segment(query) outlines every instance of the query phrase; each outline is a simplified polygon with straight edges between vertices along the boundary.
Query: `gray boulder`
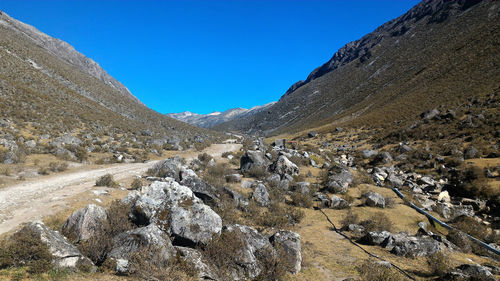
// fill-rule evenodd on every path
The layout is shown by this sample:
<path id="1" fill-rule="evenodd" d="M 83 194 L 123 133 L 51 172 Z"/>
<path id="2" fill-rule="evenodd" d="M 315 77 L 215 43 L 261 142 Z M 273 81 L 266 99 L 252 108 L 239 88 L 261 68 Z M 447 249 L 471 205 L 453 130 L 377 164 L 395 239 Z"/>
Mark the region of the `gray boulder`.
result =
<path id="1" fill-rule="evenodd" d="M 277 187 L 279 184 L 281 179 L 280 175 L 276 174 L 272 174 L 266 178 L 266 181 L 269 185 Z"/>
<path id="2" fill-rule="evenodd" d="M 404 181 L 401 177 L 396 175 L 396 174 L 391 173 L 386 179 L 386 182 L 388 182 L 390 186 L 390 187 L 394 187 L 398 188 L 404 185 Z"/>
<path id="3" fill-rule="evenodd" d="M 174 247 L 179 255 L 179 256 L 183 261 L 190 265 L 196 270 L 198 278 L 202 280 L 219 280 L 216 268 L 205 260 L 201 252 L 195 249 L 184 247 L 176 246 Z"/>
<path id="4" fill-rule="evenodd" d="M 361 151 L 363 158 L 370 158 L 376 155 L 377 153 L 376 151 L 372 150 L 370 150 L 366 149 Z"/>
<path id="5" fill-rule="evenodd" d="M 394 160 L 389 152 L 379 152 L 375 157 L 372 164 L 382 163 L 383 164 L 387 164 L 392 162 Z"/>
<path id="6" fill-rule="evenodd" d="M 388 244 L 391 242 L 388 242 L 392 239 L 392 235 L 389 231 L 384 231 L 380 232 L 372 231 L 373 232 L 368 232 L 365 236 L 360 239 L 361 242 L 368 245 L 376 245 L 383 246 Z"/>
<path id="7" fill-rule="evenodd" d="M 275 248 L 283 250 L 287 261 L 288 271 L 294 274 L 300 273 L 302 259 L 301 250 L 301 239 L 300 235 L 294 232 L 281 230 L 270 237 L 270 241 Z"/>
<path id="8" fill-rule="evenodd" d="M 463 264 L 454 269 L 439 280 L 462 281 L 466 280 L 469 281 L 479 280 L 490 281 L 497 281 L 496 277 L 493 275 L 489 269 L 485 267 L 478 264 Z"/>
<path id="9" fill-rule="evenodd" d="M 295 176 L 299 175 L 300 170 L 299 170 L 298 166 L 289 160 L 286 156 L 282 155 L 280 156 L 279 156 L 277 160 L 269 167 L 270 171 L 280 175 L 283 179 L 284 175 Z"/>
<path id="10" fill-rule="evenodd" d="M 73 245 L 63 236 L 57 232 L 50 229 L 40 221 L 34 221 L 36 222 L 31 222 L 25 225 L 20 231 L 27 231 L 33 233 L 40 241 L 48 246 L 49 250 L 53 257 L 53 263 L 56 267 L 63 268 L 67 268 L 75 270 L 81 266 L 87 266 L 94 267 L 93 263 L 87 258 L 82 255 L 77 248 Z"/>
<path id="11" fill-rule="evenodd" d="M 329 174 L 326 189 L 333 193 L 345 193 L 353 180 L 353 176 L 350 171 L 346 168 L 341 166 L 334 166 L 329 170 Z"/>
<path id="12" fill-rule="evenodd" d="M 237 183 L 241 182 L 242 176 L 239 174 L 229 174 L 231 175 L 226 175 L 225 178 L 226 178 L 226 182 L 231 183 Z"/>
<path id="13" fill-rule="evenodd" d="M 385 198 L 381 195 L 375 192 L 368 192 L 362 195 L 362 197 L 365 199 L 365 205 L 372 207 L 377 207 L 384 208 L 385 206 Z"/>
<path id="14" fill-rule="evenodd" d="M 29 140 L 25 142 L 25 146 L 30 149 L 32 149 L 36 147 L 36 142 L 33 140 Z"/>
<path id="15" fill-rule="evenodd" d="M 77 146 L 83 142 L 78 138 L 68 134 L 58 137 L 48 144 L 55 147 L 61 147 L 65 145 L 73 145 Z"/>
<path id="16" fill-rule="evenodd" d="M 108 255 L 108 258 L 115 260 L 117 265 L 116 270 L 117 274 L 126 274 L 133 269 L 134 265 L 130 258 L 135 254 L 139 254 L 140 255 L 143 250 L 151 262 L 160 263 L 166 263 L 177 254 L 168 236 L 155 225 L 151 224 L 152 225 L 131 230 L 120 234 L 113 238 L 113 244 L 112 249 Z"/>
<path id="17" fill-rule="evenodd" d="M 264 184 L 260 183 L 255 187 L 253 194 L 252 193 L 252 197 L 259 205 L 263 206 L 267 206 L 270 204 L 271 200 L 268 192 Z"/>
<path id="18" fill-rule="evenodd" d="M 286 140 L 284 139 L 278 139 L 274 141 L 271 145 L 275 150 L 281 150 L 286 148 Z"/>
<path id="19" fill-rule="evenodd" d="M 194 193 L 198 198 L 202 199 L 205 204 L 212 203 L 218 200 L 218 196 L 217 191 L 214 187 L 207 183 L 197 176 L 197 175 L 193 170 L 182 167 L 180 174 L 180 184 L 189 187 Z"/>
<path id="20" fill-rule="evenodd" d="M 315 131 L 311 131 L 308 133 L 308 137 L 311 138 L 313 138 L 317 136 L 319 134 Z"/>
<path id="21" fill-rule="evenodd" d="M 294 187 L 294 191 L 297 192 L 304 194 L 309 194 L 310 192 L 310 188 L 309 190 L 310 184 L 311 183 L 303 181 L 305 182 L 299 182 L 295 183 Z"/>
<path id="22" fill-rule="evenodd" d="M 180 180 L 180 173 L 182 165 L 182 161 L 180 157 L 176 156 L 176 157 L 169 158 L 158 162 L 150 169 L 154 176 L 161 177 L 169 177 L 173 178 L 178 181 Z"/>
<path id="23" fill-rule="evenodd" d="M 223 232 L 230 232 L 235 233 L 238 240 L 243 245 L 234 262 L 238 266 L 232 269 L 231 280 L 246 280 L 255 278 L 262 272 L 263 266 L 259 260 L 259 256 L 263 254 L 275 255 L 275 252 L 268 238 L 264 236 L 252 227 L 235 224 L 233 225 L 224 226 Z"/>
<path id="24" fill-rule="evenodd" d="M 81 241 L 86 240 L 100 234 L 102 230 L 103 226 L 107 219 L 107 215 L 105 209 L 101 207 L 94 204 L 91 204 L 72 213 L 70 217 L 66 221 L 62 228 L 62 233 L 72 241 L 72 242 L 77 243 Z"/>
<path id="25" fill-rule="evenodd" d="M 402 234 L 393 235 L 391 244 L 392 248 L 391 253 L 400 256 L 408 256 L 413 257 L 424 256 L 428 256 L 433 254 L 443 249 L 443 244 L 429 236 L 409 236 L 404 233 L 400 233 Z"/>
<path id="26" fill-rule="evenodd" d="M 477 158 L 478 156 L 478 151 L 475 147 L 471 146 L 468 146 L 464 151 L 464 159 L 470 159 Z"/>
<path id="27" fill-rule="evenodd" d="M 439 116 L 440 112 L 438 109 L 434 108 L 434 109 L 423 112 L 420 116 L 422 119 L 427 120 L 433 119 Z"/>
<path id="28" fill-rule="evenodd" d="M 222 221 L 219 215 L 201 201 L 188 187 L 181 185 L 170 178 L 166 178 L 164 182 L 154 182 L 146 188 L 145 193 L 137 200 L 132 208 L 131 216 L 138 224 L 149 225 L 147 224 L 154 223 L 180 241 L 185 244 L 196 244 L 200 243 L 204 244 L 211 240 L 213 234 L 220 233 L 222 226 Z"/>
<path id="29" fill-rule="evenodd" d="M 268 164 L 268 160 L 265 156 L 263 151 L 253 150 L 249 150 L 245 152 L 245 154 L 241 157 L 240 162 L 240 169 L 242 172 L 246 172 L 250 170 L 254 167 L 257 167 L 265 169 L 265 168 Z"/>
<path id="30" fill-rule="evenodd" d="M 331 200 L 331 205 L 330 207 L 334 209 L 344 209 L 349 207 L 349 203 L 345 200 L 335 195 L 332 195 Z"/>
<path id="31" fill-rule="evenodd" d="M 317 192 L 313 194 L 314 201 L 319 201 L 320 203 L 320 207 L 325 208 L 327 208 L 331 206 L 331 201 L 326 194 L 319 192 Z"/>

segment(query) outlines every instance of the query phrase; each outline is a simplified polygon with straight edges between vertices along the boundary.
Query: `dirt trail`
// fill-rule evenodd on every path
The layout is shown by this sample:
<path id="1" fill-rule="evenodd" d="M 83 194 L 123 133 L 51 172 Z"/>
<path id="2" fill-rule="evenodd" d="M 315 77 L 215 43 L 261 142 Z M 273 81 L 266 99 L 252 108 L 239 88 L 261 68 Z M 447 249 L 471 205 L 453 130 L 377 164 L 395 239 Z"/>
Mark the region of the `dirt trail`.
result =
<path id="1" fill-rule="evenodd" d="M 0 189 L 0 234 L 7 232 L 26 222 L 42 218 L 44 216 L 51 215 L 67 206 L 67 199 L 85 191 L 93 189 L 96 179 L 108 173 L 113 175 L 116 181 L 133 176 L 140 176 L 149 168 L 160 160 L 156 160 L 145 163 L 139 163 L 117 164 L 111 165 L 101 168 L 76 171 L 62 174 L 57 174 L 39 177 L 25 182 Z M 242 146 L 239 144 L 214 144 L 203 151 L 217 158 L 221 157 L 223 152 L 237 150 Z M 177 154 L 188 160 L 194 158 L 200 152 L 190 151 L 182 151 Z"/>

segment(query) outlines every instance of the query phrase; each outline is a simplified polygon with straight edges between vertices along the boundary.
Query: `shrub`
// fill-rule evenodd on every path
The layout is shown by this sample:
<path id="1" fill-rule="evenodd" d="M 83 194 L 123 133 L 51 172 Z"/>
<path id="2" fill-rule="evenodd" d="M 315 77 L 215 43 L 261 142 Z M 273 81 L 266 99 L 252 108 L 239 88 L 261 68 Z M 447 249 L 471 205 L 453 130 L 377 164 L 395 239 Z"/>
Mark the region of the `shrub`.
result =
<path id="1" fill-rule="evenodd" d="M 311 208 L 313 204 L 313 202 L 312 197 L 308 194 L 303 194 L 299 192 L 293 192 L 291 196 L 292 201 L 291 204 L 295 206 L 307 208 Z"/>
<path id="2" fill-rule="evenodd" d="M 347 227 L 351 224 L 359 224 L 359 216 L 351 211 L 352 210 L 349 210 L 346 215 L 340 222 L 342 229 L 347 229 Z"/>
<path id="3" fill-rule="evenodd" d="M 11 267 L 28 266 L 28 272 L 37 274 L 46 272 L 52 268 L 52 255 L 49 250 L 49 247 L 40 240 L 37 234 L 26 229 L 22 229 L 11 236 L 9 240 L 0 241 L 0 269 Z"/>
<path id="4" fill-rule="evenodd" d="M 131 189 L 134 190 L 138 190 L 142 188 L 143 184 L 141 179 L 137 178 L 136 178 L 132 181 L 131 186 L 130 190 Z"/>
<path id="5" fill-rule="evenodd" d="M 50 174 L 49 169 L 46 167 L 40 167 L 38 170 L 38 174 L 41 175 L 46 175 Z"/>
<path id="6" fill-rule="evenodd" d="M 254 280 L 258 281 L 277 280 L 284 280 L 286 274 L 292 267 L 289 261 L 286 257 L 285 251 L 281 248 L 277 247 L 274 254 L 270 249 L 264 248 L 257 251 L 256 256 L 257 259 L 262 266 L 263 267 L 261 272 Z"/>
<path id="7" fill-rule="evenodd" d="M 238 236 L 243 235 L 236 228 L 234 232 L 223 231 L 219 236 L 213 237 L 211 241 L 207 244 L 203 250 L 203 254 L 207 259 L 211 261 L 214 266 L 219 269 L 219 273 L 221 280 L 232 280 L 231 270 L 230 269 L 238 266 L 236 262 L 241 253 L 242 249 L 244 249 L 244 244 L 243 240 Z"/>
<path id="8" fill-rule="evenodd" d="M 388 217 L 383 213 L 373 214 L 370 218 L 361 222 L 360 224 L 364 227 L 366 232 L 377 231 L 389 231 L 389 233 L 392 229 L 392 223 Z"/>
<path id="9" fill-rule="evenodd" d="M 385 207 L 388 208 L 394 208 L 396 205 L 396 200 L 392 197 L 387 197 L 383 198 L 385 199 Z"/>
<path id="10" fill-rule="evenodd" d="M 441 252 L 437 252 L 427 257 L 427 262 L 429 266 L 432 273 L 433 274 L 438 276 L 442 276 L 448 272 L 451 267 L 449 262 L 449 258 L 443 253 Z"/>
<path id="11" fill-rule="evenodd" d="M 68 164 L 64 162 L 50 162 L 48 167 L 50 171 L 55 172 L 61 172 L 67 170 L 68 166 Z"/>
<path id="12" fill-rule="evenodd" d="M 211 166 L 208 167 L 206 171 L 203 175 L 203 179 L 208 183 L 214 186 L 220 187 L 224 185 L 226 182 L 225 176 L 231 173 L 231 171 L 228 167 L 226 163 L 216 163 L 215 165 Z"/>
<path id="13" fill-rule="evenodd" d="M 266 168 L 264 167 L 254 165 L 252 168 L 245 173 L 245 176 L 254 178 L 259 179 L 264 179 L 268 174 Z"/>
<path id="14" fill-rule="evenodd" d="M 95 185 L 98 186 L 115 187 L 119 186 L 118 185 L 118 183 L 114 181 L 113 177 L 111 174 L 107 174 L 103 176 L 102 176 L 96 181 Z"/>
<path id="15" fill-rule="evenodd" d="M 397 272 L 391 268 L 393 266 L 373 262 L 367 261 L 361 265 L 356 268 L 360 275 L 362 280 L 379 281 L 400 281 L 405 280 L 401 273 Z"/>

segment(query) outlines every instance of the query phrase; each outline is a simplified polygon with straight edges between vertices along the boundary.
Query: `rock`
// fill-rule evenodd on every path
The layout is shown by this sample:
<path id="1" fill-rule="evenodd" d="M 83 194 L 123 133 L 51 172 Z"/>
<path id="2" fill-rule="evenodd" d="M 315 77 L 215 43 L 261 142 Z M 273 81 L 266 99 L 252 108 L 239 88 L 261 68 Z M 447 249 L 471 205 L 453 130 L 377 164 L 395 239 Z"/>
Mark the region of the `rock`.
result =
<path id="1" fill-rule="evenodd" d="M 385 206 L 385 198 L 381 195 L 375 192 L 368 192 L 362 195 L 364 196 L 361 197 L 365 198 L 365 205 L 372 207 L 377 207 L 384 208 Z"/>
<path id="2" fill-rule="evenodd" d="M 493 281 L 497 279 L 495 277 L 487 268 L 477 264 L 464 264 L 457 267 L 457 268 L 460 272 L 467 276 L 468 280 L 476 280 Z"/>
<path id="3" fill-rule="evenodd" d="M 400 177 L 392 173 L 385 179 L 390 185 L 390 187 L 394 187 L 399 188 L 404 185 L 404 180 Z"/>
<path id="4" fill-rule="evenodd" d="M 281 180 L 281 179 L 280 175 L 276 174 L 272 174 L 266 178 L 266 182 L 271 186 L 277 187 L 279 184 Z"/>
<path id="5" fill-rule="evenodd" d="M 74 153 L 66 149 L 61 147 L 58 147 L 50 152 L 57 157 L 68 160 L 75 161 L 77 160 L 77 158 Z"/>
<path id="6" fill-rule="evenodd" d="M 278 157 L 278 159 L 268 168 L 273 172 L 279 174 L 283 179 L 284 175 L 296 176 L 299 175 L 299 170 L 298 166 L 289 160 L 286 156 L 282 155 Z"/>
<path id="7" fill-rule="evenodd" d="M 295 182 L 294 191 L 297 192 L 298 192 L 302 194 L 309 194 L 310 192 L 310 188 L 309 190 L 310 184 L 309 182 L 297 182 L 296 184 Z"/>
<path id="8" fill-rule="evenodd" d="M 245 152 L 245 154 L 241 157 L 240 162 L 240 169 L 242 172 L 246 172 L 250 170 L 254 167 L 256 167 L 264 169 L 268 164 L 268 162 L 264 155 L 264 152 L 256 150 L 249 150 Z"/>
<path id="9" fill-rule="evenodd" d="M 243 188 L 246 188 L 247 189 L 252 187 L 253 186 L 253 182 L 248 180 L 243 180 L 241 184 L 242 189 Z"/>
<path id="10" fill-rule="evenodd" d="M 461 204 L 464 205 L 472 206 L 474 211 L 477 212 L 479 212 L 485 210 L 487 206 L 487 202 L 484 200 L 478 199 L 462 198 L 461 200 Z"/>
<path id="11" fill-rule="evenodd" d="M 377 163 L 388 164 L 390 163 L 394 160 L 389 152 L 381 152 L 377 154 L 372 162 L 372 164 L 379 164 Z"/>
<path id="12" fill-rule="evenodd" d="M 348 231 L 352 232 L 354 235 L 359 237 L 365 233 L 365 228 L 363 226 L 356 224 L 349 224 L 345 229 Z"/>
<path id="13" fill-rule="evenodd" d="M 475 147 L 471 146 L 468 146 L 464 151 L 464 159 L 469 159 L 478 158 L 478 151 Z"/>
<path id="14" fill-rule="evenodd" d="M 450 196 L 448 192 L 449 191 L 442 191 L 438 196 L 437 200 L 440 202 L 442 202 L 449 203 L 451 200 Z"/>
<path id="15" fill-rule="evenodd" d="M 401 153 L 407 153 L 413 151 L 413 149 L 407 145 L 403 143 L 400 143 L 398 147 L 398 151 Z"/>
<path id="16" fill-rule="evenodd" d="M 271 145 L 275 150 L 281 150 L 286 149 L 286 140 L 284 139 L 278 139 L 274 141 Z"/>
<path id="17" fill-rule="evenodd" d="M 156 225 L 152 224 L 151 225 L 127 231 L 118 235 L 113 238 L 113 244 L 112 248 L 107 257 L 116 261 L 116 272 L 119 274 L 127 274 L 134 265 L 131 257 L 135 254 L 141 254 L 141 251 L 145 251 L 143 254 L 147 255 L 148 262 L 165 263 L 175 256 L 176 252 L 167 234 L 163 233 Z"/>
<path id="18" fill-rule="evenodd" d="M 131 191 L 125 197 L 120 200 L 121 202 L 130 206 L 134 205 L 137 200 L 138 200 L 141 195 L 139 191 L 135 190 Z"/>
<path id="19" fill-rule="evenodd" d="M 247 207 L 249 203 L 247 199 L 246 199 L 241 195 L 235 191 L 229 188 L 225 187 L 223 189 L 225 193 L 229 195 L 234 201 L 234 206 L 242 210 L 246 210 Z"/>
<path id="20" fill-rule="evenodd" d="M 25 142 L 25 146 L 30 149 L 32 149 L 36 147 L 36 142 L 33 140 L 29 140 Z"/>
<path id="21" fill-rule="evenodd" d="M 390 243 L 390 239 L 392 239 L 392 235 L 390 232 L 386 231 L 379 232 L 371 231 L 373 232 L 368 232 L 365 236 L 360 239 L 361 242 L 368 245 L 386 245 Z"/>
<path id="22" fill-rule="evenodd" d="M 97 196 L 106 195 L 110 195 L 108 191 L 104 189 L 99 189 L 101 190 L 93 190 L 92 193 Z"/>
<path id="23" fill-rule="evenodd" d="M 166 178 L 166 182 L 154 182 L 146 188 L 145 193 L 136 202 L 132 208 L 131 215 L 136 224 L 143 225 L 147 225 L 151 223 L 155 223 L 162 229 L 170 233 L 174 238 L 175 245 L 191 245 L 200 243 L 205 244 L 210 241 L 213 235 L 220 232 L 222 225 L 222 221 L 219 215 L 201 201 L 188 187 L 180 185 L 171 178 Z"/>
<path id="24" fill-rule="evenodd" d="M 259 205 L 263 206 L 267 206 L 270 204 L 271 200 L 268 192 L 264 184 L 260 183 L 255 187 L 252 197 Z"/>
<path id="25" fill-rule="evenodd" d="M 201 252 L 195 249 L 185 247 L 175 246 L 175 248 L 179 254 L 180 258 L 189 265 L 191 265 L 197 272 L 197 276 L 202 280 L 219 280 L 220 278 L 218 277 L 216 268 L 207 262 L 202 255 Z"/>
<path id="26" fill-rule="evenodd" d="M 335 195 L 333 195 L 331 199 L 331 208 L 336 209 L 344 209 L 348 207 L 349 207 L 349 203 L 345 200 Z"/>
<path id="27" fill-rule="evenodd" d="M 259 275 L 263 269 L 263 265 L 258 261 L 258 256 L 264 252 L 271 255 L 276 254 L 271 244 L 267 238 L 251 227 L 235 224 L 233 225 L 224 226 L 223 232 L 230 232 L 235 233 L 237 238 L 242 245 L 241 251 L 234 262 L 238 265 L 237 268 L 234 268 L 232 274 L 232 280 L 245 280 L 252 279 Z"/>
<path id="28" fill-rule="evenodd" d="M 31 222 L 25 225 L 20 231 L 26 231 L 34 234 L 40 241 L 48 246 L 49 250 L 53 257 L 53 263 L 56 267 L 63 268 L 67 268 L 75 270 L 83 266 L 89 266 L 95 269 L 93 263 L 87 258 L 83 256 L 75 246 L 70 243 L 67 239 L 57 232 L 50 229 L 40 221 L 34 221 L 36 222 Z M 16 233 L 12 234 L 16 236 Z"/>
<path id="29" fill-rule="evenodd" d="M 169 177 L 173 178 L 177 181 L 181 180 L 180 179 L 180 173 L 182 165 L 182 161 L 180 157 L 176 156 L 177 157 L 172 157 L 161 161 L 155 164 L 151 170 L 154 171 L 154 175 L 160 177 Z"/>
<path id="30" fill-rule="evenodd" d="M 366 149 L 361 152 L 363 157 L 363 158 L 367 159 L 365 158 L 371 158 L 371 157 L 376 155 L 378 153 L 376 152 L 377 151 L 371 150 Z"/>
<path id="31" fill-rule="evenodd" d="M 100 234 L 102 230 L 103 226 L 107 219 L 107 215 L 106 210 L 102 207 L 92 204 L 87 206 L 72 213 L 65 223 L 62 228 L 62 233 L 72 241 L 72 242 L 77 243 L 81 241 L 86 240 Z"/>
<path id="32" fill-rule="evenodd" d="M 313 138 L 317 136 L 319 134 L 315 131 L 311 131 L 308 133 L 308 137 L 311 138 Z"/>
<path id="33" fill-rule="evenodd" d="M 287 191 L 289 190 L 290 180 L 286 179 L 284 179 L 279 182 L 278 187 L 280 190 Z"/>
<path id="34" fill-rule="evenodd" d="M 313 196 L 314 200 L 317 201 L 321 202 L 321 203 L 320 207 L 325 208 L 327 208 L 331 206 L 331 201 L 326 194 L 319 192 L 315 192 Z"/>
<path id="35" fill-rule="evenodd" d="M 65 145 L 72 145 L 77 146 L 81 144 L 82 142 L 79 138 L 66 134 L 55 139 L 51 142 L 48 144 L 51 146 L 57 147 L 61 147 Z"/>
<path id="36" fill-rule="evenodd" d="M 404 233 L 400 233 L 402 234 L 393 235 L 392 248 L 391 253 L 400 256 L 408 256 L 413 257 L 424 256 L 428 256 L 433 254 L 443 249 L 443 244 L 437 241 L 429 236 L 409 236 Z"/>
<path id="37" fill-rule="evenodd" d="M 333 166 L 329 171 L 328 180 L 326 188 L 329 191 L 333 193 L 345 193 L 353 180 L 353 176 L 347 168 L 340 166 Z"/>
<path id="38" fill-rule="evenodd" d="M 181 179 L 179 183 L 190 188 L 198 198 L 202 199 L 205 204 L 213 203 L 218 200 L 218 196 L 217 191 L 215 188 L 198 177 L 196 173 L 192 170 L 181 167 L 180 178 Z"/>
<path id="39" fill-rule="evenodd" d="M 231 183 L 237 183 L 241 182 L 241 178 L 243 177 L 239 174 L 232 174 L 230 175 L 226 175 L 226 182 Z"/>
<path id="40" fill-rule="evenodd" d="M 301 250 L 301 239 L 300 235 L 294 232 L 281 230 L 270 237 L 270 241 L 275 248 L 281 249 L 284 251 L 287 262 L 287 264 L 289 267 L 288 271 L 294 274 L 300 273 L 302 259 Z"/>
<path id="41" fill-rule="evenodd" d="M 315 168 L 318 168 L 319 167 L 315 161 L 311 158 L 309 160 L 310 165 Z"/>
<path id="42" fill-rule="evenodd" d="M 420 116 L 422 119 L 427 120 L 433 119 L 439 115 L 440 113 L 438 109 L 434 108 L 434 109 L 427 111 L 423 112 Z"/>
<path id="43" fill-rule="evenodd" d="M 474 212 L 473 206 L 469 205 L 453 205 L 449 203 L 443 202 L 437 202 L 433 209 L 435 211 L 439 214 L 444 218 L 448 220 L 452 220 L 460 216 L 462 216 L 473 217 L 475 213 Z"/>

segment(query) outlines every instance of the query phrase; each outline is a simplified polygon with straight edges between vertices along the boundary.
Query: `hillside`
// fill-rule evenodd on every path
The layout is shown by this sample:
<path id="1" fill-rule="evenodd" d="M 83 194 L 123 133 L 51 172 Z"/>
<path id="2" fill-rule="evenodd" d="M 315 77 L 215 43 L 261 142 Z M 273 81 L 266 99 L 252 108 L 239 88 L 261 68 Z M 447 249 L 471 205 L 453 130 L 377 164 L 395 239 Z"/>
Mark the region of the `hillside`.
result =
<path id="1" fill-rule="evenodd" d="M 469 97 L 489 95 L 500 86 L 500 59 L 499 12 L 498 1 L 423 1 L 403 15 L 384 24 L 358 40 L 347 44 L 336 52 L 328 62 L 314 70 L 305 81 L 300 81 L 291 86 L 278 102 L 264 112 L 231 121 L 216 127 L 221 130 L 230 130 L 269 135 L 274 135 L 286 132 L 294 132 L 335 122 L 337 124 L 348 122 L 363 125 L 381 125 L 397 121 L 402 124 L 408 124 L 414 121 L 420 112 L 443 105 L 461 104 Z"/>
<path id="2" fill-rule="evenodd" d="M 252 115 L 265 110 L 274 104 L 274 102 L 263 105 L 253 107 L 249 109 L 243 108 L 234 108 L 221 112 L 216 111 L 209 114 L 199 114 L 193 113 L 188 111 L 179 113 L 172 113 L 166 115 L 176 119 L 199 127 L 206 128 L 210 128 L 222 123 L 230 121 L 239 118 L 243 118 L 247 116 Z"/>
<path id="3" fill-rule="evenodd" d="M 82 143 L 84 138 L 93 144 L 93 149 L 88 143 L 84 145 L 85 150 L 92 151 L 98 146 L 98 150 L 107 151 L 112 147 L 111 152 L 120 147 L 150 148 L 154 144 L 160 147 L 167 143 L 178 148 L 184 144 L 199 143 L 215 136 L 208 131 L 194 127 L 165 116 L 148 108 L 129 92 L 126 87 L 106 73 L 97 63 L 78 52 L 67 43 L 44 34 L 33 27 L 20 22 L 0 11 L 0 116 L 2 124 L 1 142 L 3 146 L 0 150 L 2 162 L 8 163 L 20 161 L 11 154 L 25 154 L 30 150 L 42 152 L 51 149 L 46 144 L 58 138 L 69 135 L 78 138 L 77 144 Z M 33 148 L 23 149 L 29 140 Z"/>

